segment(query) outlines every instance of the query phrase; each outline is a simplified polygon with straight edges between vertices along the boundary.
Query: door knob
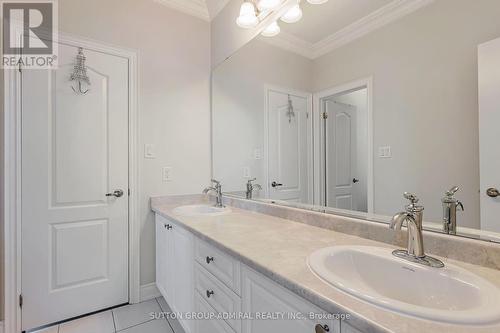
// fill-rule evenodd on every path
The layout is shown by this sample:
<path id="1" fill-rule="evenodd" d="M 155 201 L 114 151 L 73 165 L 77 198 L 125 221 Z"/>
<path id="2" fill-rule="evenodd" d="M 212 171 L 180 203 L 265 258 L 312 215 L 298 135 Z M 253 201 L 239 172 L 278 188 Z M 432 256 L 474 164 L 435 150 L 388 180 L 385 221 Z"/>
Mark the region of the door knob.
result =
<path id="1" fill-rule="evenodd" d="M 271 185 L 273 188 L 279 187 L 284 185 L 280 183 L 278 183 L 275 181 L 273 181 Z"/>
<path id="2" fill-rule="evenodd" d="M 323 333 L 331 331 L 329 330 L 331 329 L 327 326 L 329 325 L 323 325 L 317 324 L 315 327 L 315 333 Z"/>
<path id="3" fill-rule="evenodd" d="M 500 193 L 498 189 L 494 188 L 488 188 L 486 192 L 486 194 L 490 197 L 495 198 L 499 196 L 500 196 Z"/>
<path id="4" fill-rule="evenodd" d="M 353 183 L 358 183 L 359 181 L 359 179 L 353 178 Z"/>
<path id="5" fill-rule="evenodd" d="M 122 190 L 115 190 L 115 191 L 111 193 L 107 193 L 106 196 L 106 197 L 110 197 L 113 196 L 118 198 L 123 196 L 124 195 L 124 191 Z"/>

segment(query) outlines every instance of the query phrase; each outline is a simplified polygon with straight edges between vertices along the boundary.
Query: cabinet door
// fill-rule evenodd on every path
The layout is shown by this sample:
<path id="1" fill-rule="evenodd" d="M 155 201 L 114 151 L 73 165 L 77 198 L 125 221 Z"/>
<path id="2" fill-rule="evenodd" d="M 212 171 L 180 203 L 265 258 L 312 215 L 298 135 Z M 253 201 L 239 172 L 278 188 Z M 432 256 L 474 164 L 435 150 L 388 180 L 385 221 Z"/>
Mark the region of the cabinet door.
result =
<path id="1" fill-rule="evenodd" d="M 315 333 L 315 329 L 316 325 L 328 326 L 326 332 L 333 333 L 340 333 L 339 321 L 323 319 L 314 320 L 309 318 L 309 314 L 313 313 L 317 316 L 321 316 L 324 312 L 301 298 L 261 275 L 245 267 L 242 271 L 242 313 L 261 314 L 268 316 L 274 316 L 273 318 L 269 317 L 243 321 L 243 333 L 283 332 L 292 333 Z"/>
<path id="2" fill-rule="evenodd" d="M 156 232 L 155 236 L 156 242 L 156 284 L 160 292 L 165 296 L 166 292 L 166 272 L 167 264 L 166 241 L 166 220 L 157 214 L 156 219 Z"/>
<path id="3" fill-rule="evenodd" d="M 170 233 L 172 238 L 173 248 L 173 253 L 172 264 L 169 268 L 175 273 L 173 277 L 173 289 L 174 299 L 173 304 L 176 311 L 182 313 L 191 313 L 194 309 L 194 239 L 193 235 L 184 229 L 174 224 Z M 186 332 L 191 332 L 192 321 L 188 320 L 182 322 Z"/>

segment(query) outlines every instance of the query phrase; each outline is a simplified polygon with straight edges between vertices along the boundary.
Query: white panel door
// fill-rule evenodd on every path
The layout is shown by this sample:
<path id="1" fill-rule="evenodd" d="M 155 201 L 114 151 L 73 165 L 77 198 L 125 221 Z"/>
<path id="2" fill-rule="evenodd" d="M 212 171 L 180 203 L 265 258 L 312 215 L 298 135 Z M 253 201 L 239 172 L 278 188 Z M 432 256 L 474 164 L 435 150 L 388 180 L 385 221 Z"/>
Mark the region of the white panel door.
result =
<path id="1" fill-rule="evenodd" d="M 500 232 L 500 196 L 490 196 L 486 193 L 490 188 L 500 190 L 500 151 L 497 145 L 500 120 L 500 38 L 479 46 L 479 116 L 480 150 L 480 189 L 481 229 L 496 232 Z"/>
<path id="2" fill-rule="evenodd" d="M 357 210 L 356 193 L 354 187 L 357 181 L 355 173 L 357 169 L 356 166 L 356 149 L 357 145 L 356 126 L 356 109 L 354 106 L 334 101 L 328 100 L 325 103 L 325 111 L 327 114 L 326 127 L 326 188 L 327 206 L 342 209 L 353 210 Z"/>
<path id="3" fill-rule="evenodd" d="M 90 91 L 85 95 L 76 94 L 72 89 L 69 78 L 73 69 L 77 48 L 60 43 L 59 48 L 60 69 L 54 70 L 24 70 L 22 75 L 22 291 L 24 298 L 21 327 L 25 330 L 128 302 L 128 59 L 84 49 L 91 83 Z M 125 193 L 122 197 L 107 197 L 106 194 L 119 189 Z"/>
<path id="4" fill-rule="evenodd" d="M 308 202 L 308 151 L 310 140 L 310 110 L 307 94 L 299 96 L 290 93 L 273 90 L 269 90 L 267 95 L 268 125 L 268 187 L 269 198 L 274 199 L 306 203 Z M 293 115 L 289 115 L 289 106 L 288 101 L 289 95 L 293 106 Z"/>

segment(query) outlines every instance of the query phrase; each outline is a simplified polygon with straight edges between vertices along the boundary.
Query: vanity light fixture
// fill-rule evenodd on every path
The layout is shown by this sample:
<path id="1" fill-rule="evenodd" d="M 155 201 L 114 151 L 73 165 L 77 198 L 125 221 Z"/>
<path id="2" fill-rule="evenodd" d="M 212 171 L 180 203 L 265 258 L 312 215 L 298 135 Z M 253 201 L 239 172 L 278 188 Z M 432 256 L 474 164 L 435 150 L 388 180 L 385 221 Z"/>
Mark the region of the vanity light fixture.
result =
<path id="1" fill-rule="evenodd" d="M 255 28 L 267 17 L 271 14 L 276 13 L 281 16 L 280 19 L 286 23 L 293 23 L 297 22 L 302 18 L 303 14 L 300 4 L 301 0 L 296 0 L 287 2 L 284 0 L 244 0 L 240 10 L 240 14 L 236 21 L 237 25 L 243 28 Z M 269 37 L 275 36 L 280 33 L 280 28 L 277 22 L 273 22 L 263 30 L 261 34 L 264 36 Z M 313 4 L 322 4 L 327 2 L 329 0 L 307 0 L 308 3 Z M 279 13 L 274 11 L 279 10 Z M 281 13 L 283 9 L 284 14 Z"/>
<path id="2" fill-rule="evenodd" d="M 240 14 L 236 21 L 237 25 L 243 28 L 254 28 L 258 25 L 259 21 L 257 17 L 255 8 L 253 3 L 249 1 L 245 1 L 242 5 L 240 9 Z"/>
<path id="3" fill-rule="evenodd" d="M 260 11 L 272 10 L 276 8 L 281 4 L 282 0 L 260 0 L 257 2 L 257 6 Z"/>
<path id="4" fill-rule="evenodd" d="M 262 31 L 261 35 L 267 37 L 273 37 L 279 34 L 281 30 L 277 22 L 275 21 L 272 23 Z"/>
<path id="5" fill-rule="evenodd" d="M 295 23 L 299 21 L 302 18 L 303 14 L 302 9 L 301 9 L 299 4 L 295 4 L 297 5 L 292 6 L 281 18 L 282 21 L 286 23 Z"/>

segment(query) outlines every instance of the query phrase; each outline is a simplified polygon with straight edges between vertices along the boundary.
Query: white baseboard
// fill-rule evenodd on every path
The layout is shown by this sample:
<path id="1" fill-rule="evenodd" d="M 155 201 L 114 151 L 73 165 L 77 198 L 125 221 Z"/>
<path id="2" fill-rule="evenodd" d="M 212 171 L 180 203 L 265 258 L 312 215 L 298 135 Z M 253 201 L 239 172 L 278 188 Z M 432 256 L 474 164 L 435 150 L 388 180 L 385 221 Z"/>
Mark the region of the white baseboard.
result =
<path id="1" fill-rule="evenodd" d="M 149 283 L 151 284 L 142 285 L 140 288 L 140 300 L 141 302 L 149 300 L 161 296 L 161 294 L 156 285 L 156 283 Z M 1 330 L 0 333 L 2 333 Z"/>

